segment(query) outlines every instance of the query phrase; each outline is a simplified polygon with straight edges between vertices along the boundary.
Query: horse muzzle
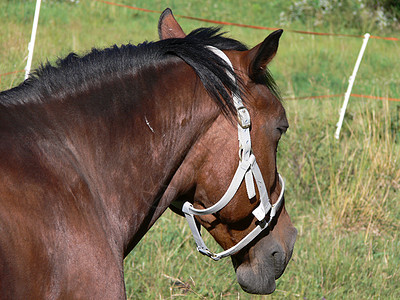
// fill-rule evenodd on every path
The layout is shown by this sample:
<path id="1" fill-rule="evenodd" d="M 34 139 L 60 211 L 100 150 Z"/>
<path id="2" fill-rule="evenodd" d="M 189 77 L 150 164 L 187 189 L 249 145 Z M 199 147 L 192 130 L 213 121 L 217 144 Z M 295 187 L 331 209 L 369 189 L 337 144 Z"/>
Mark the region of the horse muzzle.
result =
<path id="1" fill-rule="evenodd" d="M 276 287 L 275 280 L 279 278 L 283 273 L 292 255 L 293 249 L 297 234 L 297 230 L 292 226 L 286 233 L 285 239 L 283 244 L 279 243 L 277 238 L 276 240 L 271 233 L 261 238 L 257 243 L 250 247 L 247 253 L 243 254 L 239 254 L 232 257 L 232 261 L 236 272 L 238 282 L 243 290 L 252 294 L 269 294 L 273 293 Z"/>

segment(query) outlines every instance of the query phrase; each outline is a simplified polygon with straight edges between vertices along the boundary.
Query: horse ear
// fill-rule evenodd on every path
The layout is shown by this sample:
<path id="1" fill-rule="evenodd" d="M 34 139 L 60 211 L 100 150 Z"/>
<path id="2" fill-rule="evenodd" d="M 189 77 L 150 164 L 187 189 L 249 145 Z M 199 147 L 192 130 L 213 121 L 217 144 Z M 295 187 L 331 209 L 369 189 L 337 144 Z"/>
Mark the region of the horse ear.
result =
<path id="1" fill-rule="evenodd" d="M 255 81 L 261 75 L 265 74 L 267 66 L 274 57 L 277 51 L 279 43 L 279 40 L 284 30 L 279 30 L 275 31 L 268 36 L 263 42 L 248 51 L 246 58 L 249 68 L 249 78 Z"/>
<path id="2" fill-rule="evenodd" d="M 158 31 L 160 40 L 171 38 L 184 38 L 186 35 L 174 17 L 171 9 L 167 7 L 162 13 L 159 19 L 158 26 Z"/>

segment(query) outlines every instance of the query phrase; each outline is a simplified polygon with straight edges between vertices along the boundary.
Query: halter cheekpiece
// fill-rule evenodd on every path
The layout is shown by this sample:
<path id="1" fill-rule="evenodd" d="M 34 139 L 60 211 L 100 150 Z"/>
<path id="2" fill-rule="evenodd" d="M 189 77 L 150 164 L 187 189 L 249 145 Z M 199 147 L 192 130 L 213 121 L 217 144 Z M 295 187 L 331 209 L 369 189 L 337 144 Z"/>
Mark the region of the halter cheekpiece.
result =
<path id="1" fill-rule="evenodd" d="M 247 245 L 264 230 L 268 227 L 282 204 L 285 186 L 283 178 L 278 174 L 281 187 L 281 191 L 276 203 L 271 205 L 265 184 L 259 167 L 257 163 L 251 147 L 250 129 L 251 121 L 249 112 L 244 106 L 238 91 L 232 93 L 234 104 L 238 117 L 239 162 L 238 167 L 230 184 L 227 190 L 220 200 L 209 208 L 203 209 L 194 208 L 190 201 L 183 204 L 182 210 L 187 220 L 197 246 L 198 251 L 214 260 L 218 260 L 236 253 L 242 249 Z M 195 220 L 194 215 L 203 215 L 212 214 L 224 208 L 233 198 L 240 186 L 243 180 L 245 181 L 248 197 L 250 199 L 256 196 L 254 182 L 255 180 L 259 193 L 260 199 L 260 203 L 257 208 L 253 210 L 252 214 L 257 218 L 258 222 L 255 228 L 233 247 L 219 253 L 214 253 L 210 251 L 203 241 Z M 213 52 L 226 62 L 233 70 L 232 64 L 228 57 L 220 50 L 212 46 L 206 46 Z M 228 73 L 232 80 L 236 81 L 232 74 Z M 265 219 L 269 211 L 269 220 Z"/>

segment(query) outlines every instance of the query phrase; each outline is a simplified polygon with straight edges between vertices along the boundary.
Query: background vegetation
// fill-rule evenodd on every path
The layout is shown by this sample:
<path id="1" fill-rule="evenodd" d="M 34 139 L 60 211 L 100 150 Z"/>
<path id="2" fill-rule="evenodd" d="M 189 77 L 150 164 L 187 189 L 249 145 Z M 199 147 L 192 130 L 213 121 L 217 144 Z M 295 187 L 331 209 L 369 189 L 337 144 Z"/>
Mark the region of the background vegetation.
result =
<path id="1" fill-rule="evenodd" d="M 282 140 L 279 150 L 278 167 L 287 182 L 286 207 L 299 233 L 292 260 L 283 276 L 278 281 L 277 290 L 272 296 L 253 296 L 240 291 L 229 259 L 213 262 L 197 253 L 188 228 L 183 219 L 168 212 L 156 224 L 129 256 L 125 263 L 127 295 L 131 299 L 161 299 L 185 297 L 191 299 L 276 299 L 280 298 L 323 299 L 400 299 L 400 240 L 399 236 L 400 222 L 400 103 L 367 99 L 351 98 L 340 140 L 336 141 L 333 136 L 343 98 L 338 97 L 319 100 L 286 100 L 285 104 L 291 128 Z M 115 0 L 116 2 L 160 11 L 170 6 L 175 14 L 264 26 L 347 34 L 363 34 L 367 31 L 374 35 L 399 37 L 399 1 L 337 0 L 266 1 L 246 0 L 207 1 Z M 106 47 L 113 44 L 134 43 L 157 39 L 157 15 L 108 5 L 94 0 L 68 1 L 46 0 L 42 5 L 34 57 L 34 66 L 48 59 L 52 61 L 73 51 L 81 54 L 93 47 Z M 271 69 L 285 98 L 317 95 L 344 94 L 362 42 L 361 38 L 315 36 L 291 33 L 287 31 L 281 40 L 279 53 L 272 64 Z M 370 39 L 352 93 L 385 97 L 400 98 L 400 42 Z M 24 69 L 36 1 L 1 0 L 0 5 L 0 74 Z M 260 42 L 268 35 L 268 31 L 226 26 L 229 35 L 251 46 Z M 4 90 L 20 83 L 23 79 L 23 72 L 0 77 L 0 89 Z M 185 31 L 210 24 L 178 18 Z M 219 247 L 208 237 L 208 241 L 214 249 Z"/>

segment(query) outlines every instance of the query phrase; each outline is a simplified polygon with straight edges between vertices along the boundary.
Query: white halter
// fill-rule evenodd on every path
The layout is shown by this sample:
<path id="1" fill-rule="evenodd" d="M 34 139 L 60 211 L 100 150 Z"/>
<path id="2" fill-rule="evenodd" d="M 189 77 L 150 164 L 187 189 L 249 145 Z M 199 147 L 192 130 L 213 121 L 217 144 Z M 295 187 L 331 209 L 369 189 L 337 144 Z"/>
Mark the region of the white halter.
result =
<path id="1" fill-rule="evenodd" d="M 269 226 L 272 220 L 281 206 L 284 192 L 284 181 L 278 173 L 281 187 L 281 191 L 276 203 L 271 205 L 265 184 L 262 175 L 251 147 L 250 128 L 251 122 L 249 112 L 243 105 L 241 97 L 236 93 L 232 93 L 234 103 L 238 116 L 238 128 L 239 152 L 240 162 L 229 187 L 226 192 L 219 201 L 209 208 L 203 209 L 196 209 L 189 201 L 183 204 L 182 211 L 185 215 L 197 246 L 197 250 L 201 253 L 215 260 L 232 255 L 239 251 L 247 245 L 264 230 Z M 256 196 L 253 176 L 256 182 L 260 197 L 260 205 L 252 212 L 259 222 L 255 228 L 239 242 L 234 246 L 220 253 L 214 253 L 209 250 L 204 242 L 194 219 L 194 215 L 203 215 L 212 214 L 220 210 L 228 204 L 233 199 L 244 178 L 249 199 Z M 209 49 L 221 58 L 233 69 L 233 67 L 228 57 L 220 50 L 212 46 L 208 46 Z M 264 219 L 269 211 L 269 220 Z M 229 73 L 233 81 L 235 78 Z"/>

